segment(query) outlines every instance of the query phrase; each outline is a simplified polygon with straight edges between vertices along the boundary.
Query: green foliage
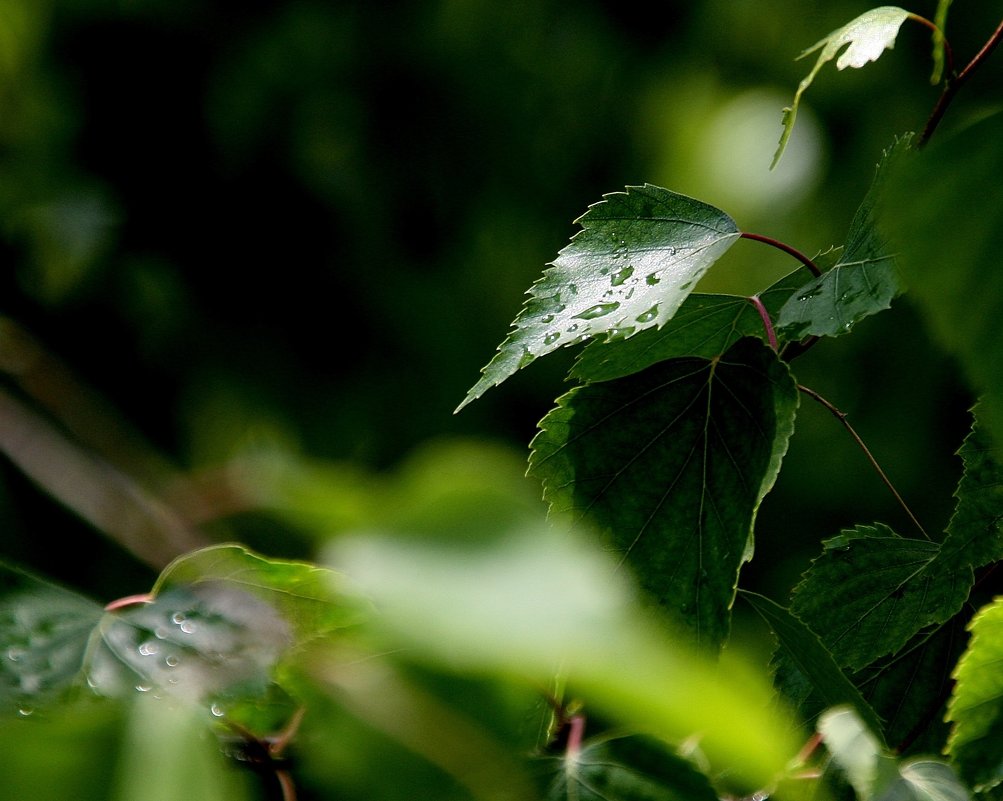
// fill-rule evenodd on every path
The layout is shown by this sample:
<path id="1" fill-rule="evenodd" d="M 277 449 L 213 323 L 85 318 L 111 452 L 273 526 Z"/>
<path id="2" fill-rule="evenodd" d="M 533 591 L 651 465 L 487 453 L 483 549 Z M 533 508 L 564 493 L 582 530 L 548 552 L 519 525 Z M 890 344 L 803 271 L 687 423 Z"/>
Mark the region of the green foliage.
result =
<path id="1" fill-rule="evenodd" d="M 0 567 L 0 750 L 13 752 L 5 780 L 17 797 L 56 798 L 79 772 L 82 798 L 250 799 L 260 794 L 291 801 L 297 779 L 313 782 L 310 797 L 638 801 L 855 797 L 861 801 L 965 801 L 975 794 L 994 799 L 1003 780 L 1003 608 L 993 574 L 1003 560 L 1003 462 L 997 457 L 1003 424 L 1003 298 L 995 247 L 1002 230 L 1003 114 L 988 114 L 953 135 L 932 139 L 949 105 L 1003 39 L 1001 24 L 963 70 L 952 69 L 920 134 L 901 133 L 883 154 L 842 243 L 810 260 L 790 244 L 742 230 L 731 215 L 707 203 L 648 183 L 605 196 L 578 219 L 581 229 L 529 289 L 529 298 L 460 409 L 542 356 L 585 342 L 562 393 L 531 442 L 527 483 L 505 452 L 479 444 L 455 443 L 425 450 L 394 474 L 348 468 L 300 454 L 292 439 L 270 430 L 208 475 L 186 476 L 117 434 L 115 417 L 90 403 L 84 412 L 67 409 L 62 397 L 76 382 L 12 323 L 0 327 L 0 365 L 12 379 L 0 392 L 0 447 L 63 502 L 152 564 L 160 548 L 180 550 L 145 593 L 102 604 L 5 561 Z M 957 360 L 981 399 L 962 447 L 954 510 L 943 532 L 931 537 L 842 411 L 798 379 L 806 352 L 886 311 L 906 288 L 935 336 Z M 774 513 L 771 552 L 800 548 L 817 554 L 782 604 L 745 586 L 756 545 L 766 538 L 755 526 L 802 424 L 801 395 L 821 403 L 849 433 L 921 536 L 908 538 L 880 520 L 834 529 L 828 518 L 794 526 Z M 822 52 L 786 111 L 776 165 L 791 134 L 802 96 L 826 63 L 859 68 L 892 47 L 906 18 L 934 28 L 935 79 L 950 52 L 942 33 L 950 2 L 940 0 L 935 24 L 890 5 L 866 11 L 804 52 Z M 740 237 L 784 252 L 800 265 L 779 280 L 764 278 L 751 294 L 694 291 Z M 293 533 L 313 560 L 273 558 L 223 540 L 209 518 L 244 512 L 269 532 Z M 371 303 L 420 305 L 428 326 L 449 316 L 405 281 L 376 292 L 363 270 Z M 773 686 L 731 636 L 751 637 L 760 622 L 774 634 Z M 61 296 L 77 291 L 96 250 L 74 261 Z M 60 749 L 49 771 L 38 750 L 86 739 L 79 756 Z M 732 614 L 739 592 L 760 621 Z M 828 487 L 813 487 L 808 504 L 824 500 Z M 151 550 L 139 530 L 160 537 Z"/>
<path id="2" fill-rule="evenodd" d="M 634 568 L 643 586 L 693 632 L 697 643 L 717 648 L 727 639 L 731 606 L 740 567 L 752 555 L 752 527 L 756 510 L 775 479 L 792 430 L 798 397 L 793 381 L 775 353 L 756 340 L 740 340 L 719 358 L 674 358 L 628 378 L 579 387 L 560 399 L 558 408 L 545 417 L 533 442 L 529 474 L 540 479 L 552 510 L 594 520 L 605 533 L 608 546 Z"/>

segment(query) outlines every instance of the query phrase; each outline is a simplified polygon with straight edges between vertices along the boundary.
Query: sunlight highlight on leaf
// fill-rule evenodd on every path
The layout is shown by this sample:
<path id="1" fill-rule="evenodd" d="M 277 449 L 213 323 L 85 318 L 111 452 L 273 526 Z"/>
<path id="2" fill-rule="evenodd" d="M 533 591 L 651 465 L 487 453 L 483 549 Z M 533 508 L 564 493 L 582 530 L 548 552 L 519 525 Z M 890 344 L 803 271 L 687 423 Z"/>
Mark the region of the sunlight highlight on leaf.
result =
<path id="1" fill-rule="evenodd" d="M 582 228 L 527 293 L 531 296 L 514 322 L 514 328 L 456 411 L 542 355 L 593 337 L 624 338 L 648 328 L 664 326 L 706 271 L 741 235 L 730 216 L 705 203 L 649 184 L 606 196 L 604 200 L 594 205 L 578 220 Z"/>
<path id="2" fill-rule="evenodd" d="M 823 66 L 836 57 L 836 68 L 841 70 L 847 67 L 859 68 L 880 57 L 885 49 L 892 49 L 902 23 L 910 16 L 910 12 L 891 6 L 882 6 L 868 11 L 836 30 L 802 53 L 800 59 L 821 49 L 822 51 L 810 73 L 800 83 L 791 106 L 783 111 L 783 132 L 772 164 L 773 168 L 779 163 L 792 132 L 801 98 Z"/>

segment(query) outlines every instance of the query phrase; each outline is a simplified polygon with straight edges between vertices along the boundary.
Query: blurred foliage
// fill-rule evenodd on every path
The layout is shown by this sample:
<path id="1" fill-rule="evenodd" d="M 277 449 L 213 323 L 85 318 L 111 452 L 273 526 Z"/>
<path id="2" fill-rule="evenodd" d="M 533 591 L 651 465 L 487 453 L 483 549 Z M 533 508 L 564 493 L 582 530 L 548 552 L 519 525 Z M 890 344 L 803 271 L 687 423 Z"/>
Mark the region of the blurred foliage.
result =
<path id="1" fill-rule="evenodd" d="M 482 513 L 487 537 L 538 504 L 538 489 L 516 477 L 535 424 L 550 408 L 574 354 L 535 364 L 457 417 L 450 414 L 506 329 L 525 289 L 566 242 L 574 218 L 605 193 L 649 181 L 721 206 L 744 228 L 782 239 L 811 254 L 842 241 L 883 149 L 895 135 L 922 127 L 937 94 L 928 84 L 930 36 L 907 25 L 891 52 L 861 74 L 819 73 L 779 170 L 768 170 L 784 107 L 805 70 L 793 57 L 867 7 L 851 0 L 668 0 L 653 7 L 607 0 L 402 0 L 381 4 L 339 0 L 0 0 L 0 252 L 3 256 L 0 358 L 5 460 L 0 475 L 0 557 L 25 564 L 103 600 L 144 590 L 177 544 L 238 538 L 272 554 L 312 558 L 330 534 L 387 530 L 465 537 L 471 510 Z M 929 339 L 905 297 L 847 337 L 824 343 L 798 361 L 798 378 L 834 401 L 851 419 L 928 530 L 947 523 L 970 396 L 953 361 Z M 749 586 L 764 592 L 794 584 L 820 539 L 861 520 L 900 522 L 902 513 L 828 412 L 805 403 L 783 473 L 760 511 Z M 418 782 L 447 779 L 382 732 L 332 710 L 330 738 L 316 721 L 303 724 L 303 771 L 315 791 L 337 773 L 346 797 L 395 797 L 378 765 L 390 758 Z M 67 763 L 45 779 L 94 787 L 115 775 L 126 798 L 146 767 L 116 768 L 111 756 L 124 711 L 94 711 L 93 737 L 81 738 L 82 721 L 58 722 L 51 736 L 2 734 Z M 739 242 L 701 285 L 707 291 L 748 291 L 790 271 L 789 259 Z M 956 8 L 948 30 L 955 53 L 972 53 L 997 22 L 991 3 Z M 97 534 L 111 507 L 125 537 L 145 538 L 150 519 L 172 534 L 140 559 Z M 976 113 L 1001 80 L 998 58 L 965 88 L 966 107 Z M 126 506 L 88 508 L 83 486 Z M 16 783 L 41 771 L 18 763 L 9 774 Z M 501 716 L 523 708 L 507 700 L 492 707 Z M 933 17 L 936 3 L 926 0 L 912 10 Z"/>

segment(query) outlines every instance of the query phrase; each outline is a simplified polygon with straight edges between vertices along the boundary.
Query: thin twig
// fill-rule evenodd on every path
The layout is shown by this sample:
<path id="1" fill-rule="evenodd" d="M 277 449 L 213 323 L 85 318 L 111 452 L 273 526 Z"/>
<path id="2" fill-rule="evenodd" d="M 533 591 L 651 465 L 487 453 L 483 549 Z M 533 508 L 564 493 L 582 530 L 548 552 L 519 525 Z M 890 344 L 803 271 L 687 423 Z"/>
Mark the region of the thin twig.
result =
<path id="1" fill-rule="evenodd" d="M 952 80 L 948 81 L 935 106 L 917 142 L 917 147 L 921 147 L 926 144 L 933 134 L 958 90 L 965 84 L 972 74 L 988 57 L 1003 39 L 1003 19 L 983 46 L 963 70 Z"/>
<path id="2" fill-rule="evenodd" d="M 926 27 L 932 31 L 935 37 L 939 36 L 944 46 L 944 54 L 946 63 L 948 78 L 948 83 L 954 75 L 954 64 L 953 51 L 948 40 L 941 29 L 937 24 L 930 20 L 917 14 L 909 13 L 908 18 Z"/>
<path id="3" fill-rule="evenodd" d="M 798 389 L 821 404 L 841 423 L 864 453 L 879 476 L 925 539 L 931 539 L 925 530 L 887 476 L 860 436 L 846 419 L 847 415 L 815 391 L 803 385 L 798 384 Z"/>
<path id="4" fill-rule="evenodd" d="M 741 232 L 740 237 L 769 245 L 782 251 L 792 256 L 808 268 L 814 276 L 818 277 L 822 275 L 822 271 L 818 267 L 811 259 L 793 247 L 773 238 L 767 236 L 746 232 Z"/>

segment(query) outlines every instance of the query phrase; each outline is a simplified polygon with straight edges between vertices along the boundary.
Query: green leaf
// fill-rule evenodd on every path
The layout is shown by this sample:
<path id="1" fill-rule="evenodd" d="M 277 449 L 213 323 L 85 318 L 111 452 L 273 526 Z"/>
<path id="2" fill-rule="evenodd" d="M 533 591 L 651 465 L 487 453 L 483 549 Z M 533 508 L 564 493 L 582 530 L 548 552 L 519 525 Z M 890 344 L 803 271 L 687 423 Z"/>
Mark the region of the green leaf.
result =
<path id="1" fill-rule="evenodd" d="M 840 666 L 858 670 L 885 655 L 898 651 L 921 629 L 942 624 L 955 614 L 966 600 L 973 581 L 970 567 L 942 571 L 935 561 L 940 549 L 936 543 L 900 537 L 884 525 L 858 527 L 824 542 L 824 552 L 814 562 L 792 594 L 791 611 L 819 635 Z"/>
<path id="2" fill-rule="evenodd" d="M 359 622 L 364 613 L 362 606 L 348 603 L 344 595 L 337 591 L 343 577 L 328 569 L 304 562 L 265 558 L 240 545 L 226 544 L 210 547 L 179 557 L 163 571 L 152 589 L 155 596 L 178 586 L 196 589 L 202 586 L 227 586 L 248 594 L 265 603 L 285 620 L 291 628 L 297 645 L 306 641 Z"/>
<path id="3" fill-rule="evenodd" d="M 777 604 L 770 599 L 756 593 L 740 590 L 741 595 L 771 628 L 778 641 L 779 646 L 807 679 L 826 706 L 850 704 L 874 732 L 881 732 L 881 723 L 877 715 L 850 680 L 845 675 L 819 639 L 806 625 L 791 614 L 789 610 Z"/>
<path id="4" fill-rule="evenodd" d="M 661 361 L 682 356 L 719 357 L 741 338 L 749 336 L 765 339 L 764 323 L 748 297 L 725 295 L 693 294 L 686 298 L 674 317 L 661 328 L 645 330 L 628 339 L 606 342 L 594 341 L 584 348 L 571 372 L 571 376 L 585 382 L 606 381 L 635 373 Z M 774 317 L 793 292 L 804 285 L 812 274 L 803 266 L 760 293 L 760 299 L 770 315 Z"/>
<path id="5" fill-rule="evenodd" d="M 674 753 L 662 743 L 649 737 L 634 736 L 588 741 L 577 751 L 546 759 L 554 776 L 544 797 L 548 801 L 717 801 L 718 796 L 704 775 L 697 770 L 692 763 Z"/>
<path id="6" fill-rule="evenodd" d="M 949 9 L 953 0 L 939 0 L 933 21 L 936 27 L 932 35 L 932 53 L 933 67 L 930 80 L 932 86 L 940 83 L 942 79 L 945 65 L 945 38 L 944 34 Z"/>
<path id="7" fill-rule="evenodd" d="M 999 268 L 999 233 L 1003 228 L 1003 207 L 999 177 L 1003 172 L 1003 113 L 994 113 L 953 136 L 938 136 L 911 161 L 908 170 L 897 170 L 889 185 L 882 223 L 894 237 L 899 266 L 910 289 L 910 295 L 928 322 L 935 338 L 958 360 L 971 385 L 979 393 L 985 393 L 979 409 L 983 424 L 997 442 L 1003 441 L 1003 326 L 1003 272 Z"/>
<path id="8" fill-rule="evenodd" d="M 819 730 L 834 760 L 844 772 L 861 801 L 968 801 L 971 796 L 948 765 L 931 759 L 917 759 L 900 762 L 883 750 L 877 739 L 853 711 L 847 708 L 836 708 L 825 713 L 819 721 Z"/>
<path id="9" fill-rule="evenodd" d="M 773 484 L 792 429 L 799 397 L 793 380 L 774 352 L 757 340 L 742 339 L 718 359 L 682 358 L 660 363 L 638 374 L 614 381 L 580 387 L 566 394 L 544 419 L 532 444 L 529 474 L 542 480 L 552 512 L 585 517 L 600 526 L 609 544 L 634 569 L 642 585 L 691 629 L 697 641 L 714 649 L 726 638 L 739 568 L 751 555 L 753 521 L 760 502 Z"/>
<path id="10" fill-rule="evenodd" d="M 594 205 L 577 221 L 583 227 L 529 291 L 530 297 L 513 324 L 513 329 L 457 410 L 544 354 L 594 336 L 626 337 L 644 329 L 665 325 L 704 273 L 738 239 L 740 232 L 731 217 L 709 205 L 649 184 L 609 195 Z"/>
<path id="11" fill-rule="evenodd" d="M 968 566 L 978 568 L 1003 559 L 1003 469 L 997 457 L 999 449 L 988 435 L 977 415 L 975 425 L 959 451 L 964 467 L 964 471 L 955 494 L 956 508 L 949 523 L 939 562 L 949 568 Z"/>
<path id="12" fill-rule="evenodd" d="M 902 137 L 883 153 L 871 186 L 851 221 L 845 245 L 837 252 L 834 266 L 796 291 L 780 310 L 777 325 L 778 331 L 791 340 L 810 336 L 836 336 L 847 333 L 858 321 L 888 308 L 891 301 L 900 291 L 895 260 L 876 224 L 889 172 L 894 169 L 911 147 L 911 137 Z"/>
<path id="13" fill-rule="evenodd" d="M 784 129 L 771 168 L 778 164 L 792 132 L 801 98 L 823 66 L 837 56 L 842 48 L 846 47 L 835 63 L 838 70 L 848 67 L 860 68 L 880 57 L 885 49 L 892 49 L 900 27 L 910 13 L 898 7 L 884 6 L 869 10 L 842 27 L 836 30 L 800 54 L 799 59 L 818 51 L 822 50 L 812 70 L 800 83 L 791 106 L 784 109 L 783 118 Z"/>
<path id="14" fill-rule="evenodd" d="M 1003 666 L 1003 599 L 997 598 L 994 602 L 982 608 L 970 623 L 971 637 L 967 649 L 955 670 L 956 685 L 949 703 L 947 718 L 954 724 L 946 749 L 963 778 L 980 791 L 994 787 L 1003 781 Z"/>
<path id="15" fill-rule="evenodd" d="M 14 567 L 0 564 L 0 657 L 0 712 L 20 710 L 22 714 L 30 714 L 36 706 L 51 700 L 76 681 L 84 663 L 90 635 L 104 614 L 101 606 L 77 594 L 42 580 Z"/>
<path id="16" fill-rule="evenodd" d="M 769 709 L 770 689 L 745 669 L 726 659 L 718 663 L 666 633 L 666 627 L 639 606 L 625 576 L 605 553 L 564 532 L 538 524 L 502 540 L 467 546 L 360 536 L 339 538 L 332 546 L 331 559 L 380 610 L 368 624 L 380 650 L 402 650 L 408 657 L 468 675 L 494 675 L 547 686 L 559 670 L 578 697 L 606 718 L 676 743 L 699 733 L 700 748 L 714 766 L 725 767 L 754 788 L 768 785 L 796 750 L 787 718 Z"/>

